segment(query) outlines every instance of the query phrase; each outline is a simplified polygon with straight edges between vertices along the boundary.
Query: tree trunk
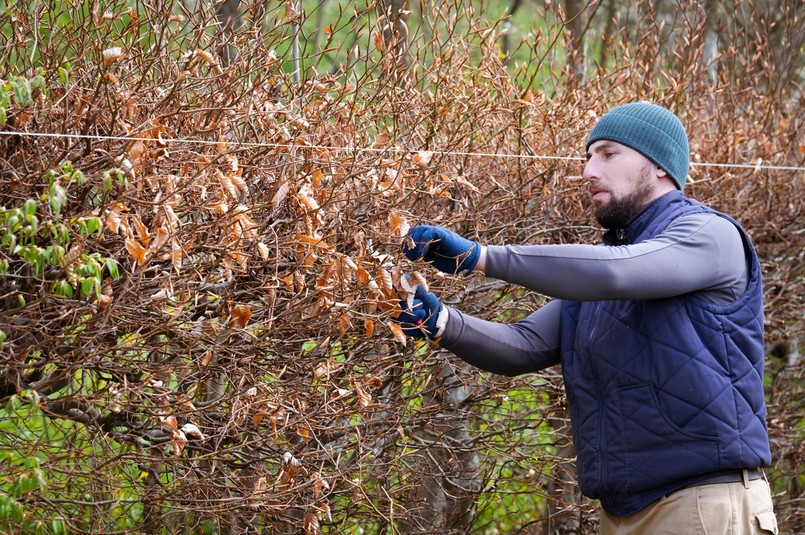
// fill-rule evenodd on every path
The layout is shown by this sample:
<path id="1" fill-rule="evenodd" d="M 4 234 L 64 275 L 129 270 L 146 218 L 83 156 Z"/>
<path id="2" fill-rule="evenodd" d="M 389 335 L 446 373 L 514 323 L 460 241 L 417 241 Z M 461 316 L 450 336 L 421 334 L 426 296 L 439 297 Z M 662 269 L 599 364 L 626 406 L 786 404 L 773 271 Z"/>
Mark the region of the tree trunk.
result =
<path id="1" fill-rule="evenodd" d="M 242 26 L 242 16 L 240 12 L 240 0 L 223 0 L 216 5 L 216 15 L 222 30 L 221 34 L 225 42 L 222 44 L 220 52 L 221 61 L 223 65 L 228 65 L 238 57 L 238 51 L 234 42 L 235 32 Z"/>
<path id="2" fill-rule="evenodd" d="M 435 415 L 427 420 L 432 424 L 417 433 L 418 442 L 427 446 L 411 456 L 416 467 L 415 473 L 421 474 L 418 490 L 406 507 L 411 514 L 401 525 L 403 533 L 467 533 L 474 519 L 474 501 L 480 490 L 479 457 L 472 447 L 469 431 L 470 423 L 459 408 L 471 393 L 470 387 L 463 384 L 455 366 L 469 366 L 444 360 L 434 371 L 436 386 L 423 395 L 422 413 Z"/>
<path id="3" fill-rule="evenodd" d="M 385 58 L 384 66 L 386 71 L 397 79 L 400 73 L 406 69 L 409 63 L 408 53 L 409 49 L 409 44 L 408 40 L 409 34 L 407 19 L 407 0 L 378 0 L 376 6 L 379 18 L 378 23 L 382 36 Z"/>

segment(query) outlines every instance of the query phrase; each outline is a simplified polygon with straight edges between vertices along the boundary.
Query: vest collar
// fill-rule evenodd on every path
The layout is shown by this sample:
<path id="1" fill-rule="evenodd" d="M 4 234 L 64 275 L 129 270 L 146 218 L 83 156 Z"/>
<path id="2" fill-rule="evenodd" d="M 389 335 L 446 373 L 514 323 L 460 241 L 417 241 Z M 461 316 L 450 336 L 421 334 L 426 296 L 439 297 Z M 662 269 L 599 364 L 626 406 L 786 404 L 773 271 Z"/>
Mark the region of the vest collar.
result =
<path id="1" fill-rule="evenodd" d="M 606 245 L 625 245 L 635 243 L 640 239 L 642 235 L 658 217 L 670 207 L 686 200 L 686 198 L 682 192 L 675 190 L 665 194 L 651 202 L 623 228 L 613 229 L 607 230 L 603 235 L 603 243 Z"/>

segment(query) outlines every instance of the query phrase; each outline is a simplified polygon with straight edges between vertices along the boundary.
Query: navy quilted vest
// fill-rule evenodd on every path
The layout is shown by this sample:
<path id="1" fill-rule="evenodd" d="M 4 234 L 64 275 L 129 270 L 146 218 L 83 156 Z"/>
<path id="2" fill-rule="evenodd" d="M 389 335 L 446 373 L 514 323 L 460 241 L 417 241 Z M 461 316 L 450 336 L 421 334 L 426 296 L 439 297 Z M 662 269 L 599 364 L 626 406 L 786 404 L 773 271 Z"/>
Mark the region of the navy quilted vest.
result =
<path id="1" fill-rule="evenodd" d="M 599 499 L 604 509 L 615 517 L 631 514 L 671 492 L 715 472 L 769 465 L 770 456 L 763 391 L 763 321 L 761 275 L 758 258 L 745 231 L 732 219 L 720 214 L 734 223 L 743 235 L 751 278 L 746 292 L 733 303 L 721 307 L 689 295 L 646 301 L 566 302 L 562 314 L 562 370 L 570 408 L 580 487 L 585 496 Z M 677 216 L 698 212 L 718 213 L 676 191 L 659 198 L 627 228 L 622 243 L 637 243 L 657 235 Z M 607 245 L 614 245 L 612 232 L 604 236 Z"/>

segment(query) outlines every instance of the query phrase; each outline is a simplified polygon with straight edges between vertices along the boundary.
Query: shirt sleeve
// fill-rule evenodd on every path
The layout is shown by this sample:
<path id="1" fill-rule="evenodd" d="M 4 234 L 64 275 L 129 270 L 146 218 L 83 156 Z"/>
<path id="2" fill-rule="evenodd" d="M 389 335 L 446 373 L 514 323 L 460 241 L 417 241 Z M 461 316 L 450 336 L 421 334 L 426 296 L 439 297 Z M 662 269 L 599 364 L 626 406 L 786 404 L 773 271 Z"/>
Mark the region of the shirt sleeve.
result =
<path id="1" fill-rule="evenodd" d="M 559 363 L 560 357 L 559 347 L 560 333 L 561 301 L 554 299 L 521 321 L 509 324 L 492 322 L 464 314 L 455 309 L 448 307 L 449 317 L 443 334 L 439 341 L 440 345 L 474 366 L 493 373 L 511 376 L 535 372 Z"/>
<path id="2" fill-rule="evenodd" d="M 733 301 L 744 292 L 748 282 L 746 253 L 740 233 L 733 223 L 715 214 L 694 214 L 678 218 L 656 237 L 636 244 L 617 246 L 564 244 L 557 245 L 507 246 L 488 246 L 485 275 L 520 285 L 548 296 L 576 301 L 657 299 L 698 292 L 703 299 L 718 304 L 725 304 Z"/>

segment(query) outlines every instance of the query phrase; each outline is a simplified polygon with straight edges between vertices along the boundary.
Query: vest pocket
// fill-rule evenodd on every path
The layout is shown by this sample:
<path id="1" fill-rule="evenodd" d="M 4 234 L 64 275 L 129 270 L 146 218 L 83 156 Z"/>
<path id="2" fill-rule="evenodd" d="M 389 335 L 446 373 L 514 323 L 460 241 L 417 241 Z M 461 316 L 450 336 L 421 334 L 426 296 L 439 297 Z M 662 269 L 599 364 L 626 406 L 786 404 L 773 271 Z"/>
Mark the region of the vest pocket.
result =
<path id="1" fill-rule="evenodd" d="M 662 407 L 657 389 L 651 385 L 643 385 L 619 390 L 619 408 L 623 431 L 619 436 L 610 436 L 614 443 L 622 446 L 612 448 L 617 458 L 609 461 L 609 477 L 617 479 L 618 451 L 620 450 L 629 492 L 640 492 L 657 488 L 696 475 L 718 471 L 722 468 L 721 439 L 717 436 L 710 436 L 692 432 L 681 428 Z"/>

